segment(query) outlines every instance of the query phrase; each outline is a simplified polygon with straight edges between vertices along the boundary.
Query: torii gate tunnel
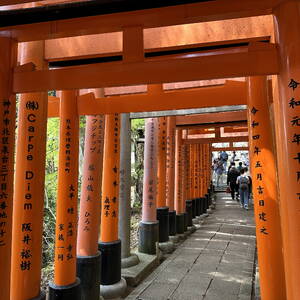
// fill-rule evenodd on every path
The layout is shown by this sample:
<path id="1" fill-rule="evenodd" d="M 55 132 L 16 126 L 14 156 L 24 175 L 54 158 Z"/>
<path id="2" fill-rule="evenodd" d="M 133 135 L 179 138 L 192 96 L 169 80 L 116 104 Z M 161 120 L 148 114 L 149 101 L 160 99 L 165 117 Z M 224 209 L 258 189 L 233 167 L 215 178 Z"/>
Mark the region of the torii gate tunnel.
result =
<path id="1" fill-rule="evenodd" d="M 261 296 L 263 300 L 300 300 L 299 270 L 300 266 L 300 185 L 300 4 L 299 0 L 204 0 L 200 1 L 178 0 L 158 1 L 102 0 L 79 1 L 65 0 L 42 1 L 32 0 L 0 0 L 0 134 L 1 164 L 0 183 L 0 300 L 40 300 L 46 298 L 40 288 L 47 129 L 47 118 L 60 118 L 58 179 L 56 207 L 54 278 L 49 285 L 48 299 L 100 299 L 100 294 L 106 299 L 118 298 L 126 288 L 126 282 L 121 275 L 121 269 L 140 263 L 138 257 L 130 252 L 130 118 L 137 114 L 146 118 L 145 131 L 143 202 L 138 248 L 141 253 L 156 254 L 158 244 L 162 251 L 171 251 L 175 240 L 183 236 L 197 218 L 212 208 L 211 157 L 213 151 L 249 150 L 251 163 Z M 78 206 L 79 158 L 79 116 L 86 116 L 84 160 L 82 171 L 80 202 Z M 228 147 L 213 148 L 213 143 L 229 143 Z M 235 147 L 235 142 L 249 142 L 249 146 Z M 48 96 L 48 91 L 57 91 L 56 96 Z"/>

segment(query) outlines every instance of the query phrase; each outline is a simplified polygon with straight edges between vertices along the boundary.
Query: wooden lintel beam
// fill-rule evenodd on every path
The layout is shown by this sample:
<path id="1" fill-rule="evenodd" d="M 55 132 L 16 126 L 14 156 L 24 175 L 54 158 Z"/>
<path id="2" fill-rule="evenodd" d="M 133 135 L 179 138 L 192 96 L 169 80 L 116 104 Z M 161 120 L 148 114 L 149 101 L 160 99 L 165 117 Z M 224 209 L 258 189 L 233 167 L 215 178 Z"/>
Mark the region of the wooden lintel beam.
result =
<path id="1" fill-rule="evenodd" d="M 218 148 L 212 147 L 212 150 L 210 151 L 249 151 L 249 147 L 224 147 Z"/>
<path id="2" fill-rule="evenodd" d="M 96 99 L 93 93 L 83 95 L 78 97 L 78 111 L 80 115 L 102 114 L 125 113 L 131 112 L 152 111 L 186 109 L 208 107 L 245 104 L 246 94 L 246 86 L 245 82 L 231 81 L 227 81 L 225 85 L 219 86 L 205 87 L 186 90 L 180 90 L 176 91 L 133 95 L 120 96 L 116 96 Z M 53 100 L 49 102 L 49 116 L 58 116 L 57 104 Z"/>
<path id="3" fill-rule="evenodd" d="M 206 128 L 216 128 L 230 126 L 242 126 L 247 125 L 247 121 L 245 120 L 243 121 L 223 122 L 217 123 L 217 120 L 216 123 L 199 124 L 191 125 L 177 125 L 175 126 L 179 129 L 189 129 Z"/>
<path id="4" fill-rule="evenodd" d="M 183 139 L 183 143 L 186 144 L 202 144 L 213 143 L 217 143 L 236 142 L 248 142 L 248 137 L 241 136 L 243 137 L 237 137 L 213 138 L 209 138 L 191 139 Z"/>
<path id="5" fill-rule="evenodd" d="M 166 92 L 155 94 L 146 94 L 109 97 L 102 99 L 93 99 L 92 97 L 80 100 L 78 104 L 79 106 L 78 110 L 81 115 L 86 115 L 98 113 L 106 114 L 117 113 L 152 111 L 174 110 L 181 109 L 187 109 L 209 107 L 231 105 L 235 105 L 246 104 L 244 95 L 246 91 L 244 82 L 230 82 L 222 86 L 200 88 L 184 91 L 185 90 L 178 91 Z"/>
<path id="6" fill-rule="evenodd" d="M 28 72 L 22 72 L 14 73 L 13 91 L 17 93 L 38 92 L 52 90 L 93 88 L 145 84 L 156 84 L 161 83 L 212 79 L 261 75 L 278 74 L 279 69 L 278 64 L 278 54 L 275 45 L 271 44 L 259 45 L 257 49 L 254 47 L 238 47 L 227 50 L 194 54 L 192 55 L 179 55 L 157 59 L 148 59 L 143 62 L 138 62 L 126 63 L 122 62 L 95 64 L 73 67 L 50 70 L 43 70 Z"/>
<path id="7" fill-rule="evenodd" d="M 203 125 L 207 128 L 222 127 L 228 127 L 232 125 L 228 124 L 225 123 L 229 123 L 243 121 L 247 121 L 247 113 L 245 109 L 241 111 L 220 112 L 212 113 L 202 114 L 186 116 L 177 116 L 176 119 L 176 125 L 179 126 L 192 126 L 190 127 L 194 129 L 196 128 L 192 125 Z M 215 126 L 216 123 L 219 123 L 220 126 Z M 239 124 L 235 125 L 232 126 L 239 126 Z M 221 124 L 225 124 L 224 126 Z"/>
<path id="8" fill-rule="evenodd" d="M 37 2 L 42 0 L 0 0 L 0 6 L 12 5 L 19 4 L 27 3 L 32 2 Z"/>
<path id="9" fill-rule="evenodd" d="M 195 3 L 143 10 L 102 15 L 62 20 L 1 28 L 0 35 L 5 36 L 10 36 L 21 42 L 37 40 L 43 40 L 82 35 L 121 31 L 126 27 L 136 26 L 138 24 L 146 28 L 151 28 L 184 24 L 213 21 L 237 18 L 254 16 L 272 14 L 272 9 L 284 0 L 245 0 L 241 1 L 231 0 L 215 0 L 215 1 Z M 10 2 L 8 0 L 3 0 L 2 3 Z M 13 0 L 15 2 L 22 0 Z"/>

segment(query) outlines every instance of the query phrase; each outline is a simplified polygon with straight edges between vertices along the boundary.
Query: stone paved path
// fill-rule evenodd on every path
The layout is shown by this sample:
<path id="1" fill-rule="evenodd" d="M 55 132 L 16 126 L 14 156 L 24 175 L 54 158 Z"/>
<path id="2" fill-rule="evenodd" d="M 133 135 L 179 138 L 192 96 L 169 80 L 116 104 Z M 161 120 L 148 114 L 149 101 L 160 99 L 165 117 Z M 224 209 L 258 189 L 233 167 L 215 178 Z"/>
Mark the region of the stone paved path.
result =
<path id="1" fill-rule="evenodd" d="M 216 208 L 210 216 L 206 218 L 204 224 L 184 242 L 147 278 L 125 299 L 130 300 L 136 299 L 147 300 L 163 300 L 167 299 L 188 300 L 204 299 L 207 300 L 251 300 L 256 241 L 255 240 L 255 229 L 253 217 L 253 210 L 245 211 L 225 193 L 219 193 L 217 196 L 217 204 Z"/>

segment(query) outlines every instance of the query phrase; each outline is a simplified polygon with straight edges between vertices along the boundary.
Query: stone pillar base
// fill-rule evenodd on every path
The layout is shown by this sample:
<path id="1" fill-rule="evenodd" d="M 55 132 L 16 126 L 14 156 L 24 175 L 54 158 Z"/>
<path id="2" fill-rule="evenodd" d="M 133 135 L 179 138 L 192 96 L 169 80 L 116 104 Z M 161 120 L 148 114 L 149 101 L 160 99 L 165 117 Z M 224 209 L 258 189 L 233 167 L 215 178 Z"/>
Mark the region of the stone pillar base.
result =
<path id="1" fill-rule="evenodd" d="M 29 300 L 46 300 L 46 294 L 43 292 L 41 292 L 39 296 L 31 299 Z"/>
<path id="2" fill-rule="evenodd" d="M 157 248 L 156 244 L 158 243 L 159 236 L 158 238 L 159 233 L 158 228 L 159 224 L 156 220 L 156 222 L 145 222 L 141 221 L 139 225 L 139 229 L 140 233 L 139 236 L 139 240 L 138 251 L 142 253 L 154 255 L 156 255 Z"/>
<path id="3" fill-rule="evenodd" d="M 115 300 L 120 299 L 122 295 L 123 296 L 126 291 L 127 287 L 126 281 L 124 278 L 120 278 L 122 279 L 118 282 L 114 284 L 110 285 L 100 285 L 100 293 L 102 297 L 106 300 L 106 299 Z"/>
<path id="4" fill-rule="evenodd" d="M 100 283 L 101 269 L 101 255 L 99 251 L 98 254 L 94 256 L 77 256 L 77 277 L 80 279 L 81 299 L 82 300 L 99 299 L 100 295 L 99 287 Z"/>
<path id="5" fill-rule="evenodd" d="M 184 213 L 183 213 L 176 215 L 176 233 L 179 234 L 183 234 L 185 230 L 185 217 Z"/>
<path id="6" fill-rule="evenodd" d="M 140 261 L 139 262 L 139 257 L 135 254 L 130 254 L 130 256 L 125 258 L 122 258 L 121 261 L 121 267 L 122 269 L 131 267 L 137 265 Z"/>
<path id="7" fill-rule="evenodd" d="M 195 217 L 196 218 L 192 219 L 193 224 L 196 225 L 194 224 L 199 224 L 199 220 Z"/>
<path id="8" fill-rule="evenodd" d="M 80 280 L 77 277 L 77 281 L 74 284 L 66 286 L 57 286 L 53 283 L 49 284 L 49 300 L 81 300 Z M 42 298 L 36 298 L 39 299 L 44 299 Z"/>
<path id="9" fill-rule="evenodd" d="M 196 227 L 193 225 L 188 227 L 188 231 L 191 233 L 194 233 L 196 231 Z"/>
<path id="10" fill-rule="evenodd" d="M 100 278 L 101 285 L 112 285 L 120 281 L 121 277 L 121 242 L 122 241 L 118 240 L 117 241 L 107 242 L 100 242 L 98 245 L 98 249 L 100 250 L 102 259 L 101 262 L 101 280 Z"/>
<path id="11" fill-rule="evenodd" d="M 174 209 L 173 211 L 169 211 L 169 236 L 175 236 L 176 234 L 176 212 Z"/>
<path id="12" fill-rule="evenodd" d="M 178 235 L 173 235 L 175 236 L 169 236 L 169 240 L 175 244 L 179 243 L 180 239 Z"/>
<path id="13" fill-rule="evenodd" d="M 169 254 L 173 252 L 175 248 L 174 243 L 170 241 L 165 242 L 159 243 L 159 248 L 163 253 L 164 254 Z"/>

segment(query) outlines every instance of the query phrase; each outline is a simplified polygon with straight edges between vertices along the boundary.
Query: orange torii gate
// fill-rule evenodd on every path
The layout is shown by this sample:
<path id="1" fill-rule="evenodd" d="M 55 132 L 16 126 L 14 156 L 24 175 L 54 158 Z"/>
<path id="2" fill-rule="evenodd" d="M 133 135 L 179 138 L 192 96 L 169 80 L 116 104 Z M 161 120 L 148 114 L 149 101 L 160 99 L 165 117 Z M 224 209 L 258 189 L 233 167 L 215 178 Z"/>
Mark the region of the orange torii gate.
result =
<path id="1" fill-rule="evenodd" d="M 300 251 L 297 236 L 299 229 L 299 184 L 298 186 L 300 156 L 299 152 L 298 125 L 299 107 L 298 103 L 300 78 L 299 71 L 300 60 L 298 51 L 300 43 L 298 32 L 300 17 L 299 2 L 292 0 L 272 0 L 260 1 L 246 0 L 242 2 L 215 0 L 217 1 L 183 4 L 179 1 L 177 6 L 147 9 L 140 5 L 141 13 L 119 11 L 115 14 L 93 16 L 71 15 L 76 19 L 66 20 L 60 19 L 34 24 L 21 24 L 22 20 L 16 25 L 7 22 L 7 18 L 3 19 L 0 44 L 12 55 L 12 61 L 16 61 L 16 55 L 11 51 L 14 38 L 17 42 L 45 40 L 50 38 L 109 32 L 124 31 L 123 55 L 131 58 L 125 62 L 97 64 L 52 70 L 34 70 L 30 64 L 14 68 L 14 75 L 10 74 L 11 68 L 6 69 L 6 73 L 1 74 L 4 83 L 1 92 L 6 99 L 17 93 L 36 92 L 43 92 L 54 89 L 76 89 L 94 87 L 104 87 L 122 85 L 143 84 L 231 77 L 237 76 L 278 75 L 278 82 L 274 81 L 274 102 L 276 126 L 275 130 L 278 144 L 279 180 L 281 215 L 283 234 L 283 247 L 287 292 L 286 298 L 292 300 L 300 298 L 300 289 L 297 282 L 300 263 L 299 255 Z M 175 57 L 145 58 L 143 46 L 143 28 L 147 28 L 191 23 L 195 22 L 212 21 L 251 16 L 265 15 L 274 13 L 275 25 L 275 36 L 278 47 L 274 44 L 263 44 L 255 42 L 245 46 L 236 46 L 226 50 L 220 49 L 214 52 L 199 53 L 190 58 L 185 55 L 175 55 Z M 279 295 L 279 290 L 284 290 L 284 283 L 276 285 L 269 279 L 269 289 L 273 290 L 275 295 Z M 132 40 L 136 41 L 137 47 L 129 46 Z M 286 187 L 286 178 L 291 178 L 290 185 Z M 127 29 L 137 24 L 143 24 L 133 29 Z M 282 272 L 280 266 L 276 264 L 277 272 Z M 28 1 L 16 1 L 13 3 L 24 3 Z M 2 61 L 3 68 L 8 62 Z M 8 290 L 6 281 L 4 290 Z M 7 0 L 0 3 L 7 4 Z"/>

